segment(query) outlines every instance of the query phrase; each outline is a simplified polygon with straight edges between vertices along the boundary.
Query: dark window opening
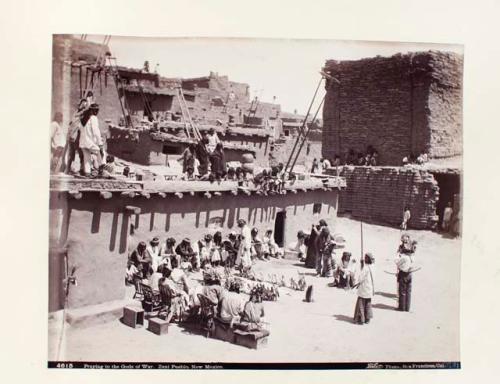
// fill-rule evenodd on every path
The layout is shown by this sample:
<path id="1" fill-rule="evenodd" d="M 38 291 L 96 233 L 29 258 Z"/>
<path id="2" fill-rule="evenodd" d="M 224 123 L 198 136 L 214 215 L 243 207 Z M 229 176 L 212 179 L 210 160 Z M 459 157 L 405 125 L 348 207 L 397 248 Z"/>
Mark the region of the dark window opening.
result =
<path id="1" fill-rule="evenodd" d="M 290 136 L 290 131 L 288 130 L 284 130 L 284 134 L 286 137 Z"/>
<path id="2" fill-rule="evenodd" d="M 170 145 L 163 145 L 162 153 L 166 155 L 178 155 L 182 154 L 183 151 L 181 147 Z"/>

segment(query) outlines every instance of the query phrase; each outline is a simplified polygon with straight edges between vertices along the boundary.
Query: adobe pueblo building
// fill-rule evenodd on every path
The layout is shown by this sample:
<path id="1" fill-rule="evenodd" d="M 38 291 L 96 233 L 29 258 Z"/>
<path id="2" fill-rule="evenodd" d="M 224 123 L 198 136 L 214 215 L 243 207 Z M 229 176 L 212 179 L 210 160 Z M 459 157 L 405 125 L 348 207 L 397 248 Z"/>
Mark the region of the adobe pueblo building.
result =
<path id="1" fill-rule="evenodd" d="M 434 228 L 442 219 L 442 214 L 447 202 L 452 202 L 456 213 L 460 211 L 460 200 L 462 157 L 462 96 L 463 56 L 449 52 L 428 51 L 394 55 L 390 57 L 378 57 L 344 61 L 328 60 L 322 69 L 338 81 L 328 81 L 326 85 L 327 92 L 323 112 L 323 157 L 332 158 L 338 154 L 343 160 L 350 151 L 364 154 L 369 146 L 378 152 L 378 167 L 343 167 L 343 174 L 347 180 L 347 189 L 341 193 L 338 212 L 349 213 L 360 219 L 395 225 L 400 224 L 404 207 L 409 206 L 412 213 L 411 228 Z M 402 166 L 404 158 L 416 157 L 425 153 L 430 158 L 426 164 Z"/>
<path id="2" fill-rule="evenodd" d="M 272 228 L 277 245 L 283 246 L 295 240 L 299 230 L 306 230 L 323 218 L 331 225 L 335 223 L 340 188 L 345 188 L 345 181 L 342 177 L 317 178 L 300 175 L 293 181 L 287 181 L 280 194 L 264 196 L 258 188 L 251 185 L 241 188 L 236 181 L 225 180 L 220 182 L 168 180 L 158 176 L 135 178 L 117 172 L 112 179 L 90 179 L 64 175 L 51 175 L 50 184 L 49 219 L 50 234 L 49 265 L 49 309 L 51 313 L 65 308 L 67 322 L 85 324 L 114 318 L 121 315 L 126 297 L 124 276 L 129 254 L 140 241 L 148 241 L 157 235 L 162 241 L 173 236 L 178 242 L 188 235 L 193 240 L 201 239 L 204 234 L 220 229 L 225 237 L 232 230 L 237 230 L 236 220 L 242 218 L 262 232 Z M 95 99 L 100 106 L 99 121 L 102 134 L 106 139 L 107 152 L 116 156 L 124 169 L 124 162 L 145 169 L 165 168 L 170 159 L 178 157 L 186 146 L 195 141 L 186 132 L 186 106 L 200 131 L 215 129 L 224 144 L 227 161 L 236 161 L 251 153 L 257 166 L 267 167 L 279 157 L 270 155 L 274 150 L 282 158 L 283 146 L 290 146 L 297 134 L 300 115 L 286 114 L 287 132 L 285 137 L 281 117 L 281 106 L 249 99 L 248 85 L 229 81 L 226 77 L 213 73 L 206 77 L 191 79 L 165 78 L 147 71 L 104 64 L 101 57 L 110 55 L 107 46 L 80 40 L 67 36 L 55 36 L 53 47 L 53 112 L 62 111 L 64 125 L 68 123 L 86 89 L 92 88 Z M 320 135 L 315 135 L 317 154 L 321 145 Z M 74 276 L 78 285 L 69 284 Z M 283 136 L 279 146 L 274 143 Z M 307 161 L 306 155 L 298 161 Z"/>

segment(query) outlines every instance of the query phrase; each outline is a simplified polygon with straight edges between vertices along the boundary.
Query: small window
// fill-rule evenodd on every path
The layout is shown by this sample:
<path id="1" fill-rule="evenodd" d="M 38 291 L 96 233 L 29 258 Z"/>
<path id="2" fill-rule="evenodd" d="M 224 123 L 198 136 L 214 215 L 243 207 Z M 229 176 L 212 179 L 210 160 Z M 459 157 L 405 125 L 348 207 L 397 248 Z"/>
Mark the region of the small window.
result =
<path id="1" fill-rule="evenodd" d="M 286 137 L 290 136 L 290 131 L 286 129 L 285 131 L 284 129 L 284 134 Z"/>
<path id="2" fill-rule="evenodd" d="M 319 214 L 321 213 L 322 205 L 321 203 L 315 203 L 313 206 L 313 214 Z"/>

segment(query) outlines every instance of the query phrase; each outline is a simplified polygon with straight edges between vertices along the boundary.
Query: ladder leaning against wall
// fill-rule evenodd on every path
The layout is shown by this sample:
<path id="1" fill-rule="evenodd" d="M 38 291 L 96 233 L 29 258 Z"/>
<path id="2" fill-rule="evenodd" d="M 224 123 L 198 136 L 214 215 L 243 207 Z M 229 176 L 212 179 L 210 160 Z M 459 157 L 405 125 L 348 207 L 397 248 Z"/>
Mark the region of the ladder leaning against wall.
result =
<path id="1" fill-rule="evenodd" d="M 185 126 L 186 134 L 189 139 L 191 136 L 196 140 L 201 140 L 201 135 L 199 130 L 196 126 L 193 121 L 190 113 L 189 108 L 185 99 L 183 91 L 181 86 L 177 86 L 177 94 Z"/>

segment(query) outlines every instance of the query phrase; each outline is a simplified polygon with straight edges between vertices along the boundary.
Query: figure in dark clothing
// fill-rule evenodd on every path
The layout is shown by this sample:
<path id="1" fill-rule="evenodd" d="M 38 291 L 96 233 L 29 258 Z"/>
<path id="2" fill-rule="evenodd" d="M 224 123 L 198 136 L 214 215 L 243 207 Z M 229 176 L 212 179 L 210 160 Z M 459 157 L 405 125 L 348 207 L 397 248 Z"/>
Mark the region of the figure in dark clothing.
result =
<path id="1" fill-rule="evenodd" d="M 211 171 L 214 176 L 216 180 L 220 180 L 227 173 L 226 168 L 225 157 L 222 142 L 217 143 L 214 151 L 210 155 Z"/>
<path id="2" fill-rule="evenodd" d="M 209 153 L 207 149 L 208 139 L 204 133 L 201 141 L 197 144 L 196 151 L 196 156 L 200 164 L 199 165 L 199 175 L 202 176 L 207 174 L 209 170 Z"/>

